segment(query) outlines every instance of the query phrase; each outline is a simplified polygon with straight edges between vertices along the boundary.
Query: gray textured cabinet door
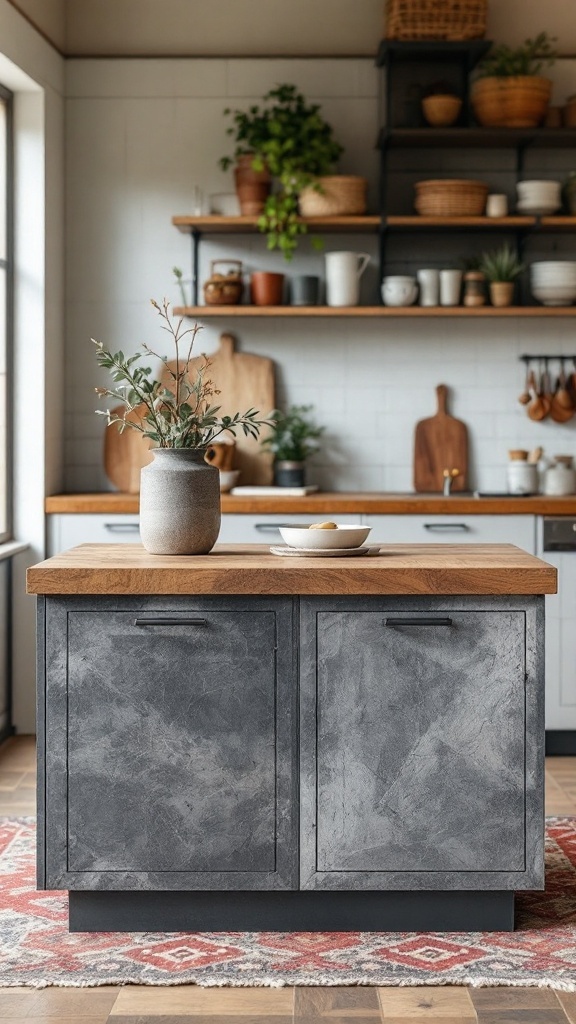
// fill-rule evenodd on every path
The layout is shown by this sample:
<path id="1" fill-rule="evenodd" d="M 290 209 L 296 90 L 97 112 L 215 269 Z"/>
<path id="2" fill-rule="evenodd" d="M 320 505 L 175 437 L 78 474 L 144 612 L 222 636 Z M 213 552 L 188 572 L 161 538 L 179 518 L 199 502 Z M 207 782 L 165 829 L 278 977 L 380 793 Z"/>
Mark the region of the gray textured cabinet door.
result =
<path id="1" fill-rule="evenodd" d="M 97 608 L 48 601 L 47 740 L 48 755 L 47 838 L 48 885 L 82 888 L 289 888 L 296 884 L 296 860 L 292 818 L 292 787 L 294 728 L 290 601 L 271 599 L 267 607 L 247 601 L 235 607 L 226 602 L 167 607 L 170 600 L 129 609 L 111 599 Z"/>
<path id="2" fill-rule="evenodd" d="M 400 605 L 379 607 L 366 601 L 363 608 L 316 610 L 311 602 L 303 622 L 304 644 L 317 650 L 317 671 L 303 678 L 302 729 L 303 762 L 302 883 L 305 887 L 352 888 L 508 888 L 519 880 L 525 885 L 535 877 L 527 865 L 525 798 L 526 671 L 526 613 L 524 609 L 450 607 L 446 610 L 404 608 Z"/>

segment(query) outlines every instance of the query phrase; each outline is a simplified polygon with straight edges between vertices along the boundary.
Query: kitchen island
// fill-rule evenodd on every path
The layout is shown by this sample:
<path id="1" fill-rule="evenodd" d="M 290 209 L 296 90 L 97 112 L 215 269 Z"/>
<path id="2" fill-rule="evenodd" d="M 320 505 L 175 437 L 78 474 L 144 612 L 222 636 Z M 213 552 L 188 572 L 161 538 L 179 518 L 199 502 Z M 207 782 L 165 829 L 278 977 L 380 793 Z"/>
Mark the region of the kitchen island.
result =
<path id="1" fill-rule="evenodd" d="M 275 557 L 263 546 L 218 547 L 208 556 L 151 556 L 137 545 L 82 545 L 28 570 L 28 592 L 38 595 L 39 888 L 70 890 L 71 930 L 464 930 L 513 928 L 514 890 L 543 888 L 543 689 L 544 595 L 556 592 L 556 569 L 511 545 L 384 545 L 379 556 L 327 559 Z"/>

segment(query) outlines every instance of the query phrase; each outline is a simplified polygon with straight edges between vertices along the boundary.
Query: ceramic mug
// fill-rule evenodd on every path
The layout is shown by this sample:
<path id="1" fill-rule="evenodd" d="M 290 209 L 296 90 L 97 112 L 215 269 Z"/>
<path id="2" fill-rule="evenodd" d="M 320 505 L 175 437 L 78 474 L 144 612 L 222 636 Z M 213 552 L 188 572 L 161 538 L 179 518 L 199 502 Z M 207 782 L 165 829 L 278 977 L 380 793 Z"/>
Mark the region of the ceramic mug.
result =
<path id="1" fill-rule="evenodd" d="M 360 293 L 360 279 L 370 261 L 370 254 L 343 251 L 329 252 L 325 255 L 326 266 L 326 298 L 328 306 L 337 307 L 358 306 Z"/>
<path id="2" fill-rule="evenodd" d="M 497 218 L 508 216 L 508 200 L 506 194 L 489 194 L 486 201 L 486 217 Z"/>
<path id="3" fill-rule="evenodd" d="M 318 304 L 320 287 L 320 278 L 314 275 L 296 275 L 290 279 L 290 297 L 291 305 L 296 306 L 314 306 Z"/>
<path id="4" fill-rule="evenodd" d="M 427 307 L 431 307 L 438 306 L 439 302 L 440 276 L 439 270 L 431 268 L 417 270 L 417 276 L 420 292 L 419 305 Z"/>
<path id="5" fill-rule="evenodd" d="M 410 306 L 415 302 L 418 291 L 418 287 L 415 278 L 409 276 L 398 275 L 394 276 L 388 276 L 384 278 L 381 291 L 383 302 L 388 306 Z"/>
<path id="6" fill-rule="evenodd" d="M 460 299 L 462 280 L 463 275 L 462 271 L 453 269 L 440 270 L 440 302 L 442 306 L 458 306 L 460 303 Z"/>

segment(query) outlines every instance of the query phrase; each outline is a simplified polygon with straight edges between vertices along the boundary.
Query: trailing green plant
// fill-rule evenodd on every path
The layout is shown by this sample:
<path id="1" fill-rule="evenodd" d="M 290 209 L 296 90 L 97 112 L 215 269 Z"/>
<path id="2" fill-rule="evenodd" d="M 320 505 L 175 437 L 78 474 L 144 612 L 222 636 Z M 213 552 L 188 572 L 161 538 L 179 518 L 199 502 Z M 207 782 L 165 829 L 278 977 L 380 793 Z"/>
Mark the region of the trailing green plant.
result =
<path id="1" fill-rule="evenodd" d="M 293 405 L 285 412 L 274 410 L 270 417 L 271 423 L 271 430 L 269 434 L 262 442 L 262 448 L 273 453 L 276 461 L 286 461 L 303 462 L 318 449 L 318 440 L 324 432 L 324 428 L 315 424 L 309 414 L 313 407 L 312 405 Z"/>
<path id="2" fill-rule="evenodd" d="M 550 37 L 546 32 L 542 32 L 533 39 L 528 39 L 521 45 L 514 48 L 504 44 L 493 47 L 478 67 L 478 77 L 493 77 L 536 76 L 546 67 L 550 66 L 556 61 L 557 53 L 552 45 L 557 41 L 555 37 Z"/>
<path id="3" fill-rule="evenodd" d="M 146 345 L 142 345 L 143 351 L 127 358 L 121 350 L 113 354 L 100 342 L 94 340 L 98 365 L 108 370 L 116 384 L 114 388 L 96 387 L 95 392 L 101 398 L 109 398 L 125 407 L 121 416 L 109 410 L 96 410 L 98 414 L 107 416 L 107 425 L 117 424 L 121 434 L 128 427 L 141 433 L 160 448 L 205 449 L 223 432 L 230 431 L 234 436 L 239 428 L 246 435 L 258 439 L 261 426 L 266 425 L 271 421 L 257 418 L 260 414 L 254 409 L 232 415 L 220 415 L 220 406 L 211 403 L 218 393 L 209 377 L 211 362 L 206 356 L 193 375 L 190 371 L 193 347 L 199 328 L 198 324 L 183 331 L 183 321 L 173 322 L 170 316 L 167 299 L 160 304 L 151 299 L 152 305 L 163 321 L 162 327 L 170 334 L 174 344 L 176 370 L 170 368 L 168 356 L 160 355 Z M 151 367 L 139 364 L 150 355 L 159 359 L 163 365 L 165 380 L 154 378 Z M 138 416 L 127 420 L 128 414 L 138 410 Z M 180 351 L 184 344 L 184 354 Z"/>
<path id="4" fill-rule="evenodd" d="M 254 152 L 252 165 L 255 171 L 267 168 L 275 181 L 276 189 L 267 199 L 264 210 L 258 221 L 258 228 L 267 235 L 268 249 L 279 249 L 287 260 L 291 259 L 298 243 L 299 236 L 306 233 L 307 227 L 298 220 L 298 196 L 307 185 L 320 189 L 317 178 L 330 172 L 344 150 L 333 136 L 333 128 L 323 119 L 319 104 L 309 103 L 293 84 L 283 84 L 269 91 L 264 97 L 265 107 L 251 106 L 248 112 L 226 109 L 224 113 L 232 116 L 233 126 L 228 129 L 228 134 L 235 136 L 236 145 L 234 157 Z M 220 166 L 226 170 L 234 159 L 228 156 L 220 159 Z M 313 244 L 322 245 L 317 239 Z"/>
<path id="5" fill-rule="evenodd" d="M 504 245 L 498 249 L 482 254 L 478 269 L 482 271 L 489 282 L 512 282 L 521 275 L 526 267 L 519 259 L 515 251 L 508 245 Z"/>

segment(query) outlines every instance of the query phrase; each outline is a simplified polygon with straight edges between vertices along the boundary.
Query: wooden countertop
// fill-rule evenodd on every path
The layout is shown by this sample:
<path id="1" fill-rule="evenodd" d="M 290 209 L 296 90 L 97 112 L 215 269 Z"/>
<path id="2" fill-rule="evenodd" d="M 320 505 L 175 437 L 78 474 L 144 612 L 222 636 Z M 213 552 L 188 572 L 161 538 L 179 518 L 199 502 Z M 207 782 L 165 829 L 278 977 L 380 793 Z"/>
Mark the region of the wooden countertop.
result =
<path id="1" fill-rule="evenodd" d="M 380 555 L 328 559 L 274 556 L 266 545 L 219 545 L 207 556 L 165 556 L 148 554 L 141 545 L 87 544 L 55 556 L 27 570 L 27 589 L 30 594 L 61 595 L 199 594 L 260 595 L 270 594 L 481 595 L 549 594 L 557 591 L 557 574 L 555 568 L 512 545 L 382 545 Z"/>
<path id="2" fill-rule="evenodd" d="M 526 498 L 501 497 L 495 498 L 476 498 L 471 494 L 457 495 L 446 498 L 437 494 L 404 494 L 372 492 L 319 492 L 302 498 L 277 496 L 271 497 L 247 497 L 222 494 L 222 512 L 242 514 L 302 514 L 320 515 L 348 513 L 353 514 L 489 514 L 576 515 L 576 496 L 560 497 L 539 496 Z M 101 492 L 97 493 L 62 494 L 46 497 L 45 513 L 76 513 L 103 514 L 122 513 L 137 515 L 139 510 L 139 495 L 116 492 Z"/>

